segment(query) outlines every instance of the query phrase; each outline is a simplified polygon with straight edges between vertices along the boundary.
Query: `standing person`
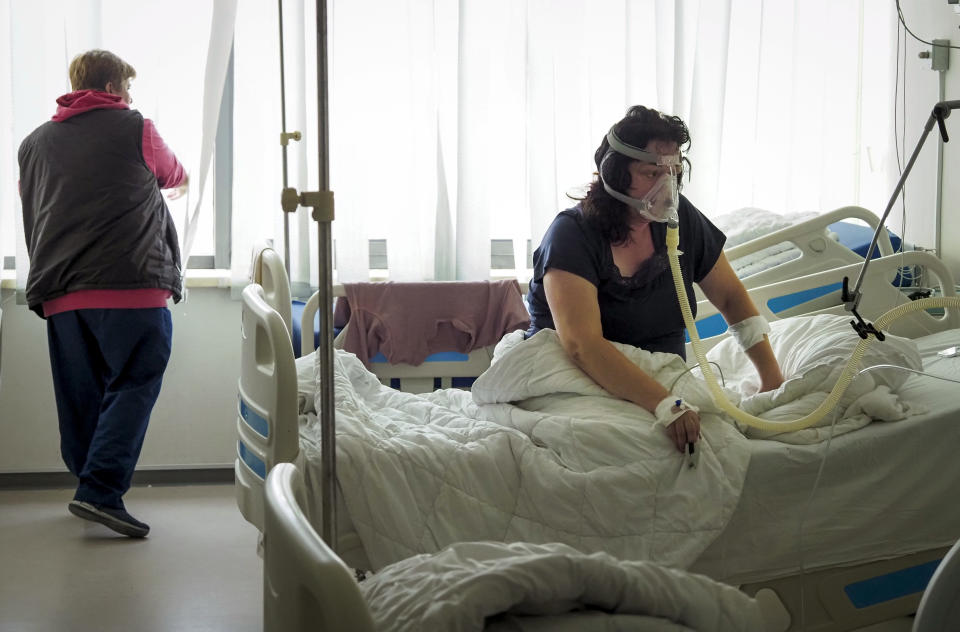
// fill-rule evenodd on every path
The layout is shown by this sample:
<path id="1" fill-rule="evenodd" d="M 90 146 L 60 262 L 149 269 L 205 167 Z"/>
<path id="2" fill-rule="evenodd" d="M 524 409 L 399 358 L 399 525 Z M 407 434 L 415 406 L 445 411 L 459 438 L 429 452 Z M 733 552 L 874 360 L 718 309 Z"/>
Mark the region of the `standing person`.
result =
<path id="1" fill-rule="evenodd" d="M 684 326 L 666 251 L 666 217 L 678 215 L 681 267 L 694 316 L 696 308 L 692 283 L 697 282 L 708 299 L 718 308 L 759 373 L 761 392 L 777 388 L 784 380 L 765 333 L 770 331 L 722 251 L 726 237 L 678 191 L 686 158 L 681 155 L 691 141 L 684 121 L 642 106 L 633 106 L 604 138 L 594 155 L 598 174 L 581 203 L 557 215 L 534 254 L 534 269 L 527 298 L 531 321 L 528 337 L 543 328 L 554 328 L 566 352 L 578 366 L 608 392 L 643 407 L 666 425 L 666 432 L 680 451 L 700 438 L 700 422 L 697 410 L 671 395 L 667 389 L 626 358 L 609 341 L 620 342 L 652 351 L 675 353 L 685 358 Z"/>
<path id="2" fill-rule="evenodd" d="M 49 351 L 59 422 L 62 457 L 69 471 L 78 477 L 78 486 L 68 511 L 130 537 L 146 537 L 150 527 L 127 513 L 122 497 L 128 490 L 171 351 L 172 323 L 167 301 L 181 299 L 182 275 L 177 233 L 160 189 L 172 189 L 171 200 L 185 193 L 189 177 L 150 121 L 130 107 L 129 83 L 137 72 L 111 51 L 91 50 L 75 57 L 68 68 L 73 91 L 58 98 L 56 114 L 25 138 L 19 149 L 20 191 L 30 267 L 25 294 L 30 308 L 47 321 Z"/>

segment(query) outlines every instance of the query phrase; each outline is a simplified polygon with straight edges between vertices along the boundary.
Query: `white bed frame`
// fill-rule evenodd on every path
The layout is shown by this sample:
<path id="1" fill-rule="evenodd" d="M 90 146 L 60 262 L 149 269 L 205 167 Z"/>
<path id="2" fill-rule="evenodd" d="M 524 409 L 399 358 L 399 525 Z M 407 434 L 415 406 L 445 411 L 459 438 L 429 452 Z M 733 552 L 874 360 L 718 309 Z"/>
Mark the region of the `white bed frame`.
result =
<path id="1" fill-rule="evenodd" d="M 957 296 L 952 274 L 942 262 L 927 251 L 906 251 L 872 260 L 869 269 L 869 287 L 865 287 L 858 312 L 864 317 L 872 319 L 895 306 L 910 302 L 908 296 L 893 283 L 901 267 L 923 266 L 926 281 L 931 288 L 938 288 L 942 296 Z M 857 277 L 863 260 L 858 263 L 850 263 L 838 268 L 816 272 L 784 281 L 752 288 L 749 292 L 761 315 L 771 321 L 793 316 L 826 313 L 849 315 L 841 299 L 841 289 L 835 290 L 776 313 L 769 306 L 774 300 L 800 292 L 842 282 L 845 276 L 849 278 L 851 288 Z M 942 315 L 937 316 L 921 311 L 893 323 L 889 331 L 896 335 L 913 338 L 943 330 L 960 327 L 960 312 L 946 309 Z M 697 322 L 720 313 L 715 306 L 705 299 L 697 303 Z M 728 334 L 724 334 L 704 339 L 704 349 L 708 350 Z M 688 343 L 688 357 L 693 357 Z"/>
<path id="2" fill-rule="evenodd" d="M 238 504 L 246 519 L 263 531 L 264 525 L 264 476 L 278 463 L 295 461 L 299 451 L 295 364 L 289 335 L 282 318 L 269 304 L 262 288 L 252 285 L 243 291 L 243 343 L 238 424 L 238 457 L 236 463 Z M 848 629 L 914 613 L 919 603 L 920 593 L 855 611 L 843 595 L 842 587 L 858 579 L 865 579 L 942 557 L 946 549 L 936 549 L 893 560 L 820 571 L 741 586 L 750 595 L 763 588 L 773 588 L 791 613 L 799 613 L 801 589 L 809 596 L 819 594 L 820 600 L 807 599 L 804 608 L 809 629 L 826 630 Z M 951 273 L 938 259 L 923 251 L 910 251 L 873 260 L 864 288 L 859 312 L 870 320 L 890 308 L 910 300 L 891 282 L 901 266 L 920 265 L 939 282 L 943 296 L 955 296 L 955 288 Z M 781 318 L 766 306 L 772 298 L 837 282 L 845 275 L 855 277 L 859 269 L 858 263 L 834 270 L 824 271 L 750 290 L 758 307 L 771 320 Z M 893 333 L 913 337 L 960 326 L 960 315 L 954 310 L 946 310 L 942 317 L 919 312 L 894 324 Z M 821 299 L 808 313 L 845 313 L 838 296 L 830 295 L 832 304 L 824 306 Z M 705 318 L 717 312 L 711 304 L 699 305 L 699 317 Z M 307 331 L 312 331 L 312 316 L 304 309 Z M 724 337 L 718 336 L 705 341 L 709 347 Z"/>
<path id="3" fill-rule="evenodd" d="M 375 627 L 365 600 L 358 587 L 354 575 L 314 530 L 304 512 L 304 479 L 292 463 L 278 463 L 267 476 L 265 493 L 266 505 L 264 540 L 264 579 L 263 584 L 264 606 L 264 632 L 314 632 L 318 630 L 349 630 L 355 632 L 375 632 Z"/>

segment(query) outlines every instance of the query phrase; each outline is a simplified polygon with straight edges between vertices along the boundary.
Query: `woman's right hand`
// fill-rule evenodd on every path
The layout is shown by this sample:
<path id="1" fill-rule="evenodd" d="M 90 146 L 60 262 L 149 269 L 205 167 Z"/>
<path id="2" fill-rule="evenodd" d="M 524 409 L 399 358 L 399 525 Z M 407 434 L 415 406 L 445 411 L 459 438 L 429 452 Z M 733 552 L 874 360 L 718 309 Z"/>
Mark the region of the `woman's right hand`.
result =
<path id="1" fill-rule="evenodd" d="M 664 429 L 681 453 L 685 451 L 688 443 L 694 443 L 698 441 L 700 436 L 700 421 L 698 413 L 692 410 L 687 410 L 684 414 L 675 420 Z"/>

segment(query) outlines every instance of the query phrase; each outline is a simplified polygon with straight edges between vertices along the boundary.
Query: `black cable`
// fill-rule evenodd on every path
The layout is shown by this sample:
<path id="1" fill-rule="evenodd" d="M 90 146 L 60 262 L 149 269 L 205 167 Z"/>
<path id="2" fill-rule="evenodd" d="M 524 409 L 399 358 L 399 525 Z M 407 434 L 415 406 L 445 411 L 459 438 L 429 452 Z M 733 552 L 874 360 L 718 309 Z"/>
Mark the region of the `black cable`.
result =
<path id="1" fill-rule="evenodd" d="M 900 23 L 902 24 L 904 28 L 913 38 L 922 43 L 932 46 L 937 46 L 932 42 L 922 39 L 912 32 L 906 24 L 900 5 L 900 0 L 896 0 L 896 6 Z M 960 47 L 951 45 L 944 45 L 943 47 L 947 48 L 960 49 Z"/>

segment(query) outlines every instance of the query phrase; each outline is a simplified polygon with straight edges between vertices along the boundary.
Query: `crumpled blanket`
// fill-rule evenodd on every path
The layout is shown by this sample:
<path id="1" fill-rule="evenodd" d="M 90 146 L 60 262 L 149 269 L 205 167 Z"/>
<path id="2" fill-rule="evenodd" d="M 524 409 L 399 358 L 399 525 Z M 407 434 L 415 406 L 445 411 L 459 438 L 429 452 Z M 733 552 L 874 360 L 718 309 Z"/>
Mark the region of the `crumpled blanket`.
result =
<path id="1" fill-rule="evenodd" d="M 850 326 L 848 317 L 830 314 L 810 315 L 772 321 L 769 339 L 786 381 L 777 389 L 759 394 L 759 377 L 746 355 L 731 338 L 722 341 L 707 352 L 707 359 L 718 364 L 728 386 L 740 395 L 739 407 L 746 412 L 770 421 L 790 421 L 799 419 L 814 411 L 828 396 L 860 340 Z M 919 404 L 905 402 L 897 392 L 911 374 L 893 369 L 880 369 L 862 374 L 853 381 L 835 408 L 814 426 L 786 433 L 752 428 L 742 428 L 748 437 L 768 439 L 795 444 L 812 444 L 861 428 L 874 421 L 897 421 L 925 411 Z M 923 366 L 915 341 L 888 334 L 883 342 L 875 341 L 868 347 L 859 368 L 877 365 L 895 365 L 917 370 Z M 695 376 L 683 380 L 697 381 Z"/>
<path id="2" fill-rule="evenodd" d="M 765 630 L 765 623 L 759 603 L 733 587 L 716 582 L 704 576 L 671 569 L 644 561 L 623 562 L 603 553 L 585 554 L 563 544 L 536 545 L 523 543 L 464 542 L 453 545 L 434 555 L 419 555 L 389 566 L 360 584 L 378 630 L 383 632 L 419 630 L 461 632 L 484 630 L 487 623 L 511 630 L 531 629 L 544 615 L 557 624 L 579 612 L 575 629 L 614 629 L 595 617 L 619 616 L 631 626 L 615 629 L 636 629 L 647 617 L 630 618 L 624 615 L 648 615 L 649 629 L 664 629 L 669 621 L 680 625 L 673 629 L 725 632 Z"/>
<path id="3" fill-rule="evenodd" d="M 434 552 L 459 541 L 562 542 L 586 553 L 602 551 L 624 560 L 647 560 L 679 568 L 690 566 L 724 527 L 737 504 L 749 459 L 748 443 L 737 430 L 710 411 L 700 392 L 682 393 L 701 408 L 703 431 L 698 468 L 692 469 L 645 409 L 609 396 L 582 374 L 579 380 L 560 365 L 566 357 L 553 331 L 546 330 L 500 354 L 495 364 L 475 383 L 474 398 L 467 392 L 448 389 L 420 396 L 385 388 L 353 354 L 337 351 L 334 365 L 337 420 L 338 478 L 348 512 L 374 570 L 416 554 Z M 678 356 L 634 350 L 629 353 L 660 379 L 669 379 L 686 369 Z M 315 419 L 300 429 L 307 461 L 319 460 L 320 431 Z M 518 403 L 488 402 L 476 393 L 505 393 Z M 552 368 L 554 373 L 531 381 L 532 367 Z"/>

